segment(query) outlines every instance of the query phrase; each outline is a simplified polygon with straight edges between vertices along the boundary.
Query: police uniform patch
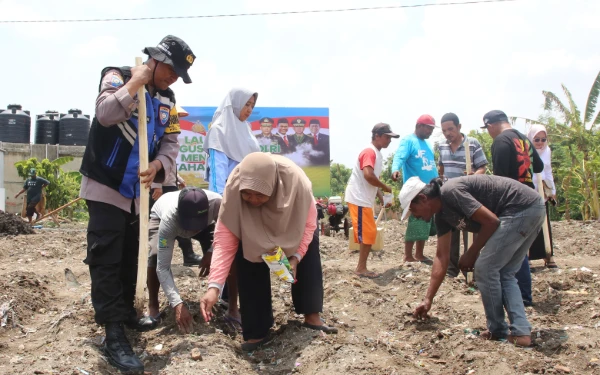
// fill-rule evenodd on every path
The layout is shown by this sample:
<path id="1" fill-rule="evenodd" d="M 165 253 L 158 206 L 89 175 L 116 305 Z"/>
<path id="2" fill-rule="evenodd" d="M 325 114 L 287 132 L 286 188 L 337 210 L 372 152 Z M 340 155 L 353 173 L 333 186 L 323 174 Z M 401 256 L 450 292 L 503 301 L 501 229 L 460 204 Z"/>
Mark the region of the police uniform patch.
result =
<path id="1" fill-rule="evenodd" d="M 160 123 L 163 127 L 167 125 L 169 122 L 169 106 L 164 105 L 160 105 L 159 110 L 159 119 Z"/>
<path id="2" fill-rule="evenodd" d="M 111 80 L 111 86 L 116 88 L 122 86 L 124 83 L 122 78 L 119 74 L 115 73 L 113 73 Z"/>
<path id="3" fill-rule="evenodd" d="M 165 130 L 165 134 L 171 134 L 175 133 L 178 134 L 181 132 L 180 127 L 179 118 L 176 107 L 174 106 L 170 109 L 169 123 L 168 127 Z"/>

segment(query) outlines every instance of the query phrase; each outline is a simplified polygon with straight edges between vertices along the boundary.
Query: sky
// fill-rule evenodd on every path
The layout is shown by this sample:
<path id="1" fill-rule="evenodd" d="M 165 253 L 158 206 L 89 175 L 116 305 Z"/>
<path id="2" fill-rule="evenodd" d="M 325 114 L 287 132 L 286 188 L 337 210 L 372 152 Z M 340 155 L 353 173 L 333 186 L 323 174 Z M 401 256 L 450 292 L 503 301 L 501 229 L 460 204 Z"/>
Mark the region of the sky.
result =
<path id="1" fill-rule="evenodd" d="M 133 65 L 145 46 L 154 46 L 167 34 L 177 35 L 189 44 L 197 58 L 190 71 L 193 83 L 187 86 L 180 79 L 172 87 L 181 106 L 217 106 L 232 87 L 246 87 L 259 93 L 258 107 L 328 107 L 330 111 L 331 156 L 334 161 L 352 166 L 361 150 L 370 142 L 370 131 L 375 123 L 388 122 L 394 131 L 404 136 L 413 132 L 416 119 L 423 113 L 431 114 L 438 122 L 445 112 L 458 114 L 465 131 L 481 127 L 483 114 L 492 109 L 502 109 L 510 116 L 536 118 L 544 112 L 542 90 L 555 92 L 563 98 L 561 83 L 569 87 L 582 112 L 593 80 L 600 69 L 600 21 L 600 0 L 518 0 L 503 3 L 360 11 L 352 12 L 150 21 L 34 24 L 0 24 L 0 37 L 3 42 L 2 66 L 4 87 L 0 92 L 0 108 L 16 102 L 35 115 L 50 110 L 64 112 L 73 107 L 92 115 L 101 71 L 105 66 Z M 439 0 L 306 0 L 299 2 L 272 0 L 172 1 L 140 0 L 0 0 L 1 20 L 119 18 L 268 12 L 435 3 L 447 3 Z M 399 143 L 395 139 L 383 155 L 395 151 Z"/>

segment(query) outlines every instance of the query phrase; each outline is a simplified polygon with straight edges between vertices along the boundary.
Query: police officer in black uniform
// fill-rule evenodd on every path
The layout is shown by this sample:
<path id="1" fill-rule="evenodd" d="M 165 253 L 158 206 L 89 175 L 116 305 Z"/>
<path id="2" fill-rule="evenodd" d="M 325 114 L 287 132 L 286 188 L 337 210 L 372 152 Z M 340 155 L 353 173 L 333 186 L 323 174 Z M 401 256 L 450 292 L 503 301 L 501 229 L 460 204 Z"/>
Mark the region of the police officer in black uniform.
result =
<path id="1" fill-rule="evenodd" d="M 169 87 L 181 77 L 185 83 L 191 83 L 188 71 L 195 59 L 195 55 L 184 41 L 169 34 L 155 47 L 147 47 L 142 51 L 149 56 L 144 65 L 133 67 L 109 67 L 102 70 L 99 90 L 94 117 L 80 171 L 83 175 L 80 196 L 86 200 L 90 217 L 87 234 L 87 256 L 84 261 L 89 267 L 91 279 L 91 297 L 97 323 L 104 326 L 107 336 L 103 348 L 107 361 L 121 371 L 128 373 L 143 373 L 144 365 L 135 354 L 125 334 L 124 326 L 139 330 L 146 329 L 137 319 L 134 303 L 136 284 L 139 241 L 139 203 L 140 181 L 149 188 L 153 181 L 163 182 L 165 174 L 173 173 L 179 146 L 176 138 L 180 132 L 174 93 Z M 137 112 L 137 90 L 145 86 L 148 140 L 149 162 L 148 170 L 138 172 L 139 164 L 139 148 Z"/>
<path id="2" fill-rule="evenodd" d="M 281 154 L 282 150 L 282 140 L 272 134 L 272 128 L 274 123 L 273 119 L 268 117 L 264 117 L 259 121 L 261 128 L 262 133 L 256 136 L 262 152 L 269 152 L 275 154 Z"/>

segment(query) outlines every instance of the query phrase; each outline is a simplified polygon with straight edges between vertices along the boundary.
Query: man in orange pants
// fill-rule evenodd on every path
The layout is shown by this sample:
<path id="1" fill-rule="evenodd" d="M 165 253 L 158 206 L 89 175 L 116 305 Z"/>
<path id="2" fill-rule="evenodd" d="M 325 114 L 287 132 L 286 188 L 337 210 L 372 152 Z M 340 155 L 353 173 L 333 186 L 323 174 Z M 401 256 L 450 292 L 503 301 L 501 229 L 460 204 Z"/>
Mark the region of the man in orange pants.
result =
<path id="1" fill-rule="evenodd" d="M 375 203 L 375 199 L 378 195 L 382 203 L 383 197 L 380 188 L 386 192 L 392 192 L 391 188 L 379 180 L 382 169 L 382 156 L 380 150 L 388 147 L 392 139 L 400 136 L 392 132 L 389 124 L 378 123 L 372 130 L 372 143 L 360 153 L 357 162 L 354 167 L 345 192 L 345 200 L 348 205 L 353 225 L 355 242 L 360 243 L 360 251 L 359 260 L 355 274 L 361 277 L 372 278 L 381 276 L 367 269 L 367 261 L 372 245 L 376 242 L 377 228 L 374 217 L 373 207 Z"/>

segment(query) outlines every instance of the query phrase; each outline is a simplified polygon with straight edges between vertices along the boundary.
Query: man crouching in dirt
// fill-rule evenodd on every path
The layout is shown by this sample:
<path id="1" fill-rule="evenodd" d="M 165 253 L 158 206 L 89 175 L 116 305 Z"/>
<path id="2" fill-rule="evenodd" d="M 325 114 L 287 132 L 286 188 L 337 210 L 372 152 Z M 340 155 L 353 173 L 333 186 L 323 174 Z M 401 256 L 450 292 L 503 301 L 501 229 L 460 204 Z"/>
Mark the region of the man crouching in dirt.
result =
<path id="1" fill-rule="evenodd" d="M 153 329 L 159 324 L 160 316 L 158 294 L 161 285 L 170 305 L 174 310 L 177 324 L 182 334 L 191 332 L 193 320 L 176 287 L 171 268 L 175 238 L 192 238 L 199 241 L 204 254 L 200 266 L 200 277 L 208 276 L 212 254 L 213 234 L 221 203 L 222 197 L 217 193 L 192 187 L 187 187 L 180 191 L 170 192 L 162 195 L 154 205 L 151 211 L 149 225 L 149 240 L 150 248 L 147 273 L 147 283 L 149 295 L 148 315 L 139 323 L 149 329 Z"/>
<path id="2" fill-rule="evenodd" d="M 438 233 L 437 250 L 433 265 L 430 284 L 425 297 L 413 314 L 418 318 L 427 318 L 434 298 L 446 274 L 450 257 L 452 230 L 465 230 L 478 233 L 472 245 L 459 259 L 459 268 L 466 272 L 474 271 L 474 276 L 479 288 L 486 316 L 488 329 L 480 337 L 491 340 L 507 340 L 517 346 L 531 346 L 531 330 L 515 275 L 540 229 L 545 218 L 545 205 L 541 197 L 532 189 L 515 180 L 503 177 L 484 175 L 474 175 L 455 178 L 443 184 L 440 178 L 433 179 L 427 186 L 416 177 L 409 178 L 403 186 L 400 193 L 401 204 L 404 209 L 402 219 L 410 212 L 417 219 L 430 220 L 434 215 Z M 505 308 L 511 325 L 505 322 Z"/>
<path id="3" fill-rule="evenodd" d="M 150 56 L 144 65 L 132 67 L 108 67 L 102 70 L 98 96 L 96 100 L 95 113 L 80 170 L 83 176 L 81 184 L 80 196 L 86 200 L 90 217 L 87 232 L 87 255 L 84 261 L 89 267 L 91 282 L 91 298 L 95 313 L 95 322 L 105 327 L 106 338 L 103 350 L 108 361 L 122 372 L 139 373 L 144 372 L 144 366 L 133 350 L 125 334 L 124 325 L 132 329 L 140 329 L 134 304 L 136 285 L 139 242 L 139 217 L 140 185 L 144 183 L 149 189 L 153 181 L 162 183 L 165 175 L 172 173 L 179 148 L 177 137 L 180 132 L 174 93 L 169 87 L 181 77 L 185 83 L 192 83 L 187 71 L 196 58 L 187 44 L 179 38 L 169 35 L 162 40 L 157 47 L 146 47 L 143 52 Z M 149 162 L 147 170 L 139 171 L 139 161 L 138 116 L 136 94 L 141 87 L 146 87 L 146 103 Z"/>

